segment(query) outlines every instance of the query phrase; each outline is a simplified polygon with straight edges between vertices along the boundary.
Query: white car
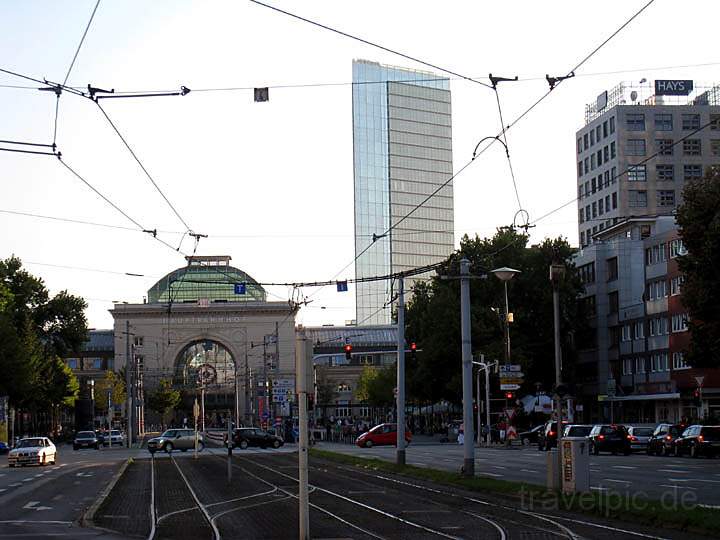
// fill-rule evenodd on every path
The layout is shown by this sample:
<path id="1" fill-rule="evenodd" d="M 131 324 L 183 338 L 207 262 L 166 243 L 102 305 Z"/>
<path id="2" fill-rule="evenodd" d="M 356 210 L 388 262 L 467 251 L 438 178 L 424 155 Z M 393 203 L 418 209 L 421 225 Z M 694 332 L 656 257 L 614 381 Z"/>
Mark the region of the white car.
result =
<path id="1" fill-rule="evenodd" d="M 118 430 L 111 430 L 106 436 L 106 445 L 109 444 L 110 446 L 117 445 L 123 446 L 124 442 L 124 437 L 122 433 Z"/>
<path id="2" fill-rule="evenodd" d="M 57 451 L 55 446 L 51 440 L 46 437 L 34 437 L 30 438 L 25 438 L 20 440 L 15 448 L 8 453 L 8 463 L 9 467 L 14 467 L 18 465 L 34 464 L 38 465 L 55 464 Z"/>

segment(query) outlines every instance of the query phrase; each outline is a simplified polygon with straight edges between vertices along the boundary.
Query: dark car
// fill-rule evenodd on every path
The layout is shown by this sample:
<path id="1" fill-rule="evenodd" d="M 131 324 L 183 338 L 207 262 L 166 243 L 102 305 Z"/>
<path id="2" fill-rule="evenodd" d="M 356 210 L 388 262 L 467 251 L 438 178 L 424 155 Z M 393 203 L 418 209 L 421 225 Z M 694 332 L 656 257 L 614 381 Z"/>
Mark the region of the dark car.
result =
<path id="1" fill-rule="evenodd" d="M 712 457 L 720 453 L 720 426 L 711 426 L 691 425 L 674 442 L 674 452 L 676 456 L 681 456 L 687 453 L 694 458 L 702 456 Z"/>
<path id="2" fill-rule="evenodd" d="M 648 447 L 649 441 L 654 432 L 653 427 L 647 427 L 629 426 L 627 429 L 630 437 L 631 449 L 633 451 L 646 451 Z"/>
<path id="3" fill-rule="evenodd" d="M 391 423 L 385 423 L 376 426 L 367 432 L 360 435 L 356 441 L 357 446 L 362 447 L 369 448 L 373 446 L 388 445 L 395 445 L 397 442 L 397 424 Z M 405 430 L 405 442 L 409 445 L 412 438 L 410 431 Z"/>
<path id="4" fill-rule="evenodd" d="M 77 433 L 73 442 L 73 449 L 78 450 L 82 448 L 91 448 L 98 449 L 101 444 L 97 437 L 95 432 L 91 431 L 81 431 Z"/>
<path id="5" fill-rule="evenodd" d="M 588 437 L 593 427 L 592 425 L 571 424 L 564 427 L 563 437 Z"/>
<path id="6" fill-rule="evenodd" d="M 647 455 L 661 455 L 665 456 L 671 454 L 674 450 L 673 443 L 683 432 L 687 426 L 683 424 L 677 424 L 661 423 L 656 426 L 652 436 L 648 440 Z"/>
<path id="7" fill-rule="evenodd" d="M 590 452 L 597 455 L 601 452 L 609 452 L 613 454 L 622 453 L 629 456 L 631 452 L 631 445 L 630 436 L 626 428 L 621 425 L 595 425 L 592 429 L 588 438 L 590 442 Z"/>
<path id="8" fill-rule="evenodd" d="M 557 421 L 548 421 L 538 433 L 538 450 L 543 451 L 547 451 L 557 446 Z"/>
<path id="9" fill-rule="evenodd" d="M 3 455 L 8 453 L 9 451 L 9 446 L 4 442 L 0 441 L 0 455 Z"/>
<path id="10" fill-rule="evenodd" d="M 544 428 L 544 424 L 542 424 L 531 429 L 531 430 L 519 433 L 518 437 L 523 445 L 528 445 L 533 444 L 538 442 L 539 432 Z"/>
<path id="11" fill-rule="evenodd" d="M 278 448 L 284 444 L 283 439 L 258 428 L 239 428 L 234 430 L 232 444 L 233 448 L 239 447 L 241 449 L 245 449 L 249 447 L 256 447 L 265 448 L 269 447 Z"/>

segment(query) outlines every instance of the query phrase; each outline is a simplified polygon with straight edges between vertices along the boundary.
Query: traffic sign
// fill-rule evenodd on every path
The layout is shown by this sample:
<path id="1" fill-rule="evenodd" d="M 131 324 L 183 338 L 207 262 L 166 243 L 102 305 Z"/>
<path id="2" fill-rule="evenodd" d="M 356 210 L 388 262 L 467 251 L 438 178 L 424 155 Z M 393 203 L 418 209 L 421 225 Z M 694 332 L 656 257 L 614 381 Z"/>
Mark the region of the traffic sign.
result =
<path id="1" fill-rule="evenodd" d="M 504 372 L 500 373 L 500 379 L 507 378 L 523 378 L 525 373 L 521 372 Z"/>
<path id="2" fill-rule="evenodd" d="M 521 370 L 521 365 L 517 364 L 505 364 L 499 366 L 499 370 L 501 373 L 504 372 L 520 372 Z"/>
<path id="3" fill-rule="evenodd" d="M 518 384 L 501 384 L 500 387 L 501 390 L 516 390 L 520 389 L 520 385 Z"/>
<path id="4" fill-rule="evenodd" d="M 235 283 L 234 286 L 234 294 L 238 295 L 242 295 L 246 294 L 246 283 Z"/>
<path id="5" fill-rule="evenodd" d="M 706 377 L 702 376 L 696 376 L 695 379 L 699 388 L 703 386 L 704 378 Z"/>
<path id="6" fill-rule="evenodd" d="M 523 378 L 508 377 L 506 378 L 501 378 L 500 381 L 501 384 L 521 384 L 525 381 L 524 380 Z"/>
<path id="7" fill-rule="evenodd" d="M 615 397 L 616 393 L 616 382 L 614 378 L 610 378 L 607 382 L 607 387 L 606 392 L 607 396 L 611 397 Z"/>
<path id="8" fill-rule="evenodd" d="M 262 415 L 263 420 L 267 420 L 268 419 L 270 415 L 268 411 L 264 411 L 263 410 Z"/>

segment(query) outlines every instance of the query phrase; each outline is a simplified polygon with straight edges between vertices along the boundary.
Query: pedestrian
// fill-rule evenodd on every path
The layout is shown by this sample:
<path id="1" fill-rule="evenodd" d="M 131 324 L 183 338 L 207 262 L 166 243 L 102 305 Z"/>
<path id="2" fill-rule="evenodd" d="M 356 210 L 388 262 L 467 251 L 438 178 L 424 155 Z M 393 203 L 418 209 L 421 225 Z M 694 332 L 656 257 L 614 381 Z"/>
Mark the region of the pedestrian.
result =
<path id="1" fill-rule="evenodd" d="M 460 426 L 458 430 L 458 437 L 457 442 L 458 440 L 458 445 L 464 445 L 464 424 L 460 424 Z"/>

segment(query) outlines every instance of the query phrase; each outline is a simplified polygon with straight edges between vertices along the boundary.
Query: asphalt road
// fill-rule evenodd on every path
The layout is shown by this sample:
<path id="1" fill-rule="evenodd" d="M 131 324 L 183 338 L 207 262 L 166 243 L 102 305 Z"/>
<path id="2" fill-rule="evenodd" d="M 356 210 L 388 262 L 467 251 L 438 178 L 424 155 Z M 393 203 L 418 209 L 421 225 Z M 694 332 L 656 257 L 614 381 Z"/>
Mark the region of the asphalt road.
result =
<path id="1" fill-rule="evenodd" d="M 66 538 L 118 538 L 104 532 L 79 527 L 78 520 L 97 497 L 128 456 L 137 454 L 136 450 L 117 449 L 87 450 L 73 451 L 71 446 L 59 445 L 56 465 L 50 466 L 32 466 L 8 468 L 6 456 L 0 456 L 0 539 L 27 539 L 55 537 Z"/>
<path id="2" fill-rule="evenodd" d="M 660 457 L 636 453 L 629 456 L 604 454 L 590 457 L 590 477 L 591 489 L 603 491 L 610 490 L 623 493 L 640 494 L 652 499 L 670 500 L 677 499 L 689 503 L 720 507 L 720 459 Z M 476 448 L 476 475 L 505 480 L 526 482 L 541 485 L 546 484 L 546 461 L 548 453 L 539 451 L 534 447 L 496 448 Z M 458 471 L 463 462 L 463 447 L 455 444 L 420 445 L 416 446 L 411 445 L 406 450 L 406 463 L 416 466 Z M 316 447 L 368 458 L 373 457 L 395 461 L 395 447 L 390 446 L 367 449 L 347 444 L 319 443 Z"/>

